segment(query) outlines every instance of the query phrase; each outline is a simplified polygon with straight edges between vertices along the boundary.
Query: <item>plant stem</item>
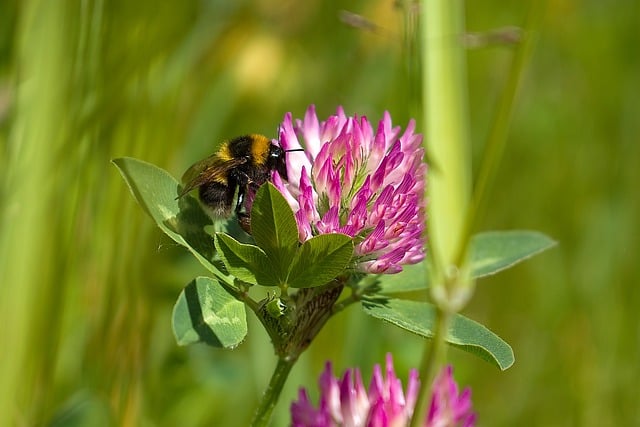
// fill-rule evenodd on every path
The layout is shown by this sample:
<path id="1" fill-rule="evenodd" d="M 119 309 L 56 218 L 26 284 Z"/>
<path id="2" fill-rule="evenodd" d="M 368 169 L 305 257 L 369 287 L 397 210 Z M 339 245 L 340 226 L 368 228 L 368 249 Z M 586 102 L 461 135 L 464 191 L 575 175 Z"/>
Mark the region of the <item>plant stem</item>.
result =
<path id="1" fill-rule="evenodd" d="M 283 387 L 290 372 L 297 359 L 294 358 L 280 357 L 277 363 L 267 388 L 263 396 L 252 421 L 251 426 L 255 427 L 264 426 L 268 426 L 271 418 L 271 415 L 282 391 Z"/>
<path id="2" fill-rule="evenodd" d="M 267 426 L 274 408 L 282 391 L 283 387 L 292 368 L 301 353 L 308 347 L 319 332 L 333 314 L 333 308 L 344 287 L 346 277 L 340 277 L 332 280 L 322 287 L 299 289 L 291 303 L 293 307 L 289 309 L 281 316 L 274 318 L 265 310 L 261 309 L 255 312 L 271 338 L 278 360 L 270 381 L 259 405 L 251 425 L 256 426 Z"/>
<path id="3" fill-rule="evenodd" d="M 468 208 L 471 189 L 471 176 L 465 52 L 461 40 L 464 29 L 464 2 L 460 0 L 431 0 L 422 3 L 421 29 L 424 52 L 423 95 L 424 104 L 425 140 L 430 166 L 427 190 L 429 201 L 429 220 L 428 224 L 430 252 L 436 274 L 443 275 L 453 262 L 462 239 L 463 226 Z"/>
<path id="4" fill-rule="evenodd" d="M 431 293 L 436 305 L 436 314 L 433 338 L 430 345 L 426 344 L 420 371 L 421 385 L 417 405 L 411 424 L 416 427 L 424 422 L 430 401 L 430 385 L 446 353 L 446 340 L 451 315 L 461 308 L 459 295 L 461 290 L 468 293 L 469 282 L 466 271 L 465 260 L 459 263 L 457 257 L 462 243 L 466 241 L 465 225 L 471 190 L 471 172 L 465 53 L 461 40 L 464 33 L 464 0 L 432 0 L 421 2 L 421 20 L 420 25 L 424 52 L 423 87 L 425 134 L 425 144 L 430 165 L 427 190 L 429 200 L 428 211 L 429 254 L 432 261 Z"/>
<path id="5" fill-rule="evenodd" d="M 442 364 L 445 359 L 447 347 L 445 342 L 451 317 L 450 313 L 444 310 L 437 308 L 436 315 L 436 327 L 429 352 L 425 352 L 420 369 L 421 389 L 411 423 L 412 427 L 417 427 L 423 425 L 426 418 L 431 396 L 430 391 L 432 380 L 436 375 L 438 367 Z"/>

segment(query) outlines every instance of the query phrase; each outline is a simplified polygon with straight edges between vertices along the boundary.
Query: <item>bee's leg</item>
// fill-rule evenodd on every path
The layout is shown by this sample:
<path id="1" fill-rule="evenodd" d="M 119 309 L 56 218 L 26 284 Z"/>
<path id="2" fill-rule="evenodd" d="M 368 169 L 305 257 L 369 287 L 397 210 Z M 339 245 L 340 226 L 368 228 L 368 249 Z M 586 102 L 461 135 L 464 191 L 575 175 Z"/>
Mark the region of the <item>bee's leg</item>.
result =
<path id="1" fill-rule="evenodd" d="M 242 211 L 247 187 L 246 185 L 239 185 L 238 191 L 237 202 L 235 209 L 235 212 L 239 217 L 243 215 L 248 216 L 249 215 Z"/>
<path id="2" fill-rule="evenodd" d="M 243 217 L 248 217 L 249 215 L 245 212 L 243 212 L 245 197 L 247 190 L 248 185 L 252 182 L 249 176 L 242 172 L 238 171 L 234 174 L 234 178 L 238 185 L 238 192 L 237 201 L 235 209 L 235 212 L 238 218 Z"/>
<path id="3" fill-rule="evenodd" d="M 236 215 L 240 226 L 246 233 L 251 234 L 250 214 L 242 210 L 244 206 L 245 195 L 246 193 L 247 185 L 240 185 L 238 188 L 238 193 L 237 202 L 235 210 Z"/>

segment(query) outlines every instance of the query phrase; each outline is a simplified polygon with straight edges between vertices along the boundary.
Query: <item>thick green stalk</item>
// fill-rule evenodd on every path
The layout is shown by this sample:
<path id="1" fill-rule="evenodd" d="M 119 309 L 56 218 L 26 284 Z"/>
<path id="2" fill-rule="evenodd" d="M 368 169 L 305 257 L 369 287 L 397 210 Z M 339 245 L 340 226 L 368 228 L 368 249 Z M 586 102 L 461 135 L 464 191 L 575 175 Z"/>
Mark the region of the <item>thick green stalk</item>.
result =
<path id="1" fill-rule="evenodd" d="M 429 199 L 429 220 L 428 224 L 430 253 L 440 274 L 453 262 L 462 239 L 461 235 L 469 203 L 471 184 L 470 154 L 465 51 L 460 39 L 464 31 L 464 5 L 462 0 L 430 0 L 422 3 L 422 20 L 421 27 L 424 53 L 423 92 L 426 147 L 430 162 L 430 170 L 427 190 Z"/>
<path id="2" fill-rule="evenodd" d="M 295 359 L 284 357 L 280 357 L 274 370 L 267 389 L 264 394 L 252 421 L 251 426 L 258 427 L 268 426 L 270 421 L 273 410 L 278 400 L 290 372 L 297 359 Z"/>
<path id="3" fill-rule="evenodd" d="M 430 0 L 421 3 L 421 30 L 424 53 L 423 86 L 425 141 L 430 167 L 427 189 L 429 249 L 433 265 L 432 296 L 438 308 L 434 336 L 425 351 L 420 370 L 422 384 L 412 423 L 415 427 L 422 423 L 427 413 L 430 385 L 437 370 L 444 360 L 446 338 L 450 315 L 460 307 L 456 293 L 468 285 L 463 265 L 458 264 L 457 256 L 465 239 L 463 235 L 470 195 L 471 175 L 465 52 L 461 40 L 464 29 L 464 2 L 460 0 Z"/>

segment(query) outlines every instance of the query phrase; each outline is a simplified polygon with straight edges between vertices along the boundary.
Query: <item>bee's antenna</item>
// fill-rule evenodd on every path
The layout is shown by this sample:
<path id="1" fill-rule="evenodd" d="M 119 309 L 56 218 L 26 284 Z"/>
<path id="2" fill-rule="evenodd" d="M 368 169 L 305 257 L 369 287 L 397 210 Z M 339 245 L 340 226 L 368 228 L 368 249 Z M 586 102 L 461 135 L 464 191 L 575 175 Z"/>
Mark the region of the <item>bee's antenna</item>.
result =
<path id="1" fill-rule="evenodd" d="M 296 148 L 298 149 L 293 149 L 283 150 L 286 152 L 300 151 L 304 151 L 304 149 L 302 148 Z"/>

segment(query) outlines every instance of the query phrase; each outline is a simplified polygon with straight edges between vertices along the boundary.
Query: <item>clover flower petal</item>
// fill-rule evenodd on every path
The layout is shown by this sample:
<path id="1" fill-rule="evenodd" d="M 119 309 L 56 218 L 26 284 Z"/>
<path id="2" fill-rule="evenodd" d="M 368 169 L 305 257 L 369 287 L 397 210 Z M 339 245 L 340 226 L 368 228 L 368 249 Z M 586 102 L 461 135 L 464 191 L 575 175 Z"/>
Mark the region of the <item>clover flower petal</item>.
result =
<path id="1" fill-rule="evenodd" d="M 401 427 L 407 424 L 413 412 L 419 386 L 417 371 L 411 371 L 407 388 L 407 396 L 405 397 L 401 381 L 396 377 L 393 367 L 392 356 L 388 354 L 386 360 L 386 367 L 384 376 L 379 365 L 374 366 L 374 373 L 368 390 L 363 386 L 362 377 L 359 369 L 348 369 L 341 379 L 335 378 L 332 373 L 331 363 L 327 363 L 319 381 L 321 395 L 319 407 L 315 409 L 308 399 L 308 395 L 304 389 L 300 390 L 298 400 L 291 405 L 292 425 L 296 427 L 332 427 L 336 426 L 345 427 Z"/>
<path id="2" fill-rule="evenodd" d="M 476 414 L 472 412 L 471 392 L 471 388 L 466 388 L 459 394 L 458 386 L 453 378 L 453 370 L 451 366 L 447 366 L 434 381 L 431 402 L 425 427 L 448 427 L 452 426 L 471 427 L 475 425 Z"/>
<path id="3" fill-rule="evenodd" d="M 359 369 L 348 369 L 340 380 L 332 374 L 331 362 L 327 362 L 319 380 L 321 394 L 318 410 L 310 402 L 306 390 L 300 389 L 297 401 L 291 404 L 292 423 L 293 427 L 405 427 L 409 424 L 417 401 L 420 383 L 416 369 L 410 371 L 405 395 L 401 380 L 395 374 L 391 353 L 387 354 L 384 375 L 380 365 L 375 365 L 369 388 L 365 390 Z M 427 417 L 421 425 L 425 427 L 471 427 L 475 425 L 476 416 L 472 409 L 470 388 L 465 388 L 460 394 L 453 376 L 452 366 L 445 366 L 433 383 L 431 390 L 431 403 Z"/>
<path id="4" fill-rule="evenodd" d="M 392 125 L 391 116 L 386 111 L 375 130 L 365 117 L 347 117 L 342 108 L 323 122 L 318 119 L 314 106 L 309 106 L 303 119 L 294 121 L 290 113 L 286 114 L 279 131 L 279 144 L 286 150 L 305 148 L 303 153 L 287 153 L 288 183 L 274 176 L 274 184 L 282 192 L 294 211 L 301 242 L 324 233 L 343 233 L 355 238 L 356 270 L 371 273 L 395 273 L 402 270 L 402 265 L 418 263 L 424 259 L 424 220 L 425 216 L 424 183 L 427 167 L 423 161 L 422 136 L 415 133 L 415 123 L 412 119 L 404 131 Z"/>

